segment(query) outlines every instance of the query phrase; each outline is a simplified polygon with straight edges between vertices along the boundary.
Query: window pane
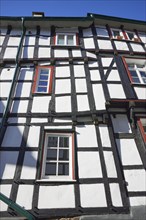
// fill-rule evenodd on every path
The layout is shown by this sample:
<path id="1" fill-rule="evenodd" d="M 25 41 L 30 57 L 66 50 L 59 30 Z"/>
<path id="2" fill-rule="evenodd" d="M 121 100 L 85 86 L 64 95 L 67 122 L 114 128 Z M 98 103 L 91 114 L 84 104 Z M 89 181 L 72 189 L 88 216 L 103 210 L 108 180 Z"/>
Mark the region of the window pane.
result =
<path id="1" fill-rule="evenodd" d="M 37 92 L 47 92 L 47 87 L 40 87 L 40 86 L 37 88 Z"/>
<path id="2" fill-rule="evenodd" d="M 48 76 L 46 75 L 40 75 L 40 80 L 48 80 Z"/>
<path id="3" fill-rule="evenodd" d="M 69 175 L 69 164 L 67 163 L 59 163 L 58 170 L 58 175 Z"/>
<path id="4" fill-rule="evenodd" d="M 132 40 L 134 38 L 134 34 L 132 33 L 127 33 L 130 40 Z"/>
<path id="5" fill-rule="evenodd" d="M 119 36 L 120 36 L 120 32 L 115 30 L 113 31 L 114 37 Z"/>
<path id="6" fill-rule="evenodd" d="M 60 149 L 59 152 L 59 160 L 69 160 L 69 150 Z"/>
<path id="7" fill-rule="evenodd" d="M 48 149 L 47 152 L 47 160 L 57 160 L 57 150 L 55 149 Z"/>
<path id="8" fill-rule="evenodd" d="M 140 83 L 140 81 L 138 77 L 132 77 L 133 81 L 133 82 L 138 83 Z"/>
<path id="9" fill-rule="evenodd" d="M 135 70 L 130 70 L 131 76 L 137 77 L 137 74 Z"/>
<path id="10" fill-rule="evenodd" d="M 47 74 L 48 76 L 49 70 L 47 69 L 41 69 L 40 71 L 40 75 L 45 74 Z"/>
<path id="11" fill-rule="evenodd" d="M 69 137 L 60 137 L 59 142 L 59 147 L 69 147 Z"/>
<path id="12" fill-rule="evenodd" d="M 58 137 L 48 137 L 48 147 L 57 147 L 57 145 Z"/>
<path id="13" fill-rule="evenodd" d="M 39 81 L 39 86 L 47 86 L 48 82 L 46 81 Z"/>
<path id="14" fill-rule="evenodd" d="M 58 35 L 58 39 L 57 44 L 62 45 L 64 45 L 64 35 Z"/>
<path id="15" fill-rule="evenodd" d="M 46 163 L 45 175 L 56 175 L 56 163 Z"/>
<path id="16" fill-rule="evenodd" d="M 67 45 L 74 45 L 73 37 L 75 36 L 72 35 L 68 35 L 67 38 Z"/>

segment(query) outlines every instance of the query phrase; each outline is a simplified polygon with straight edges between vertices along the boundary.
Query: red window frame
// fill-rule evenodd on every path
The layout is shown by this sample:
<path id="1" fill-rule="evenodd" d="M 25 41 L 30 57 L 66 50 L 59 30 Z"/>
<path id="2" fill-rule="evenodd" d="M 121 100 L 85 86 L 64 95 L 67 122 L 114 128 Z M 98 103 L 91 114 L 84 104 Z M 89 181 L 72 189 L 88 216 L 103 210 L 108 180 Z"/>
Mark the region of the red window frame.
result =
<path id="1" fill-rule="evenodd" d="M 32 88 L 32 92 L 33 94 L 38 93 L 49 94 L 52 92 L 52 86 L 53 72 L 53 67 L 51 66 L 37 66 L 35 72 L 34 80 Z M 48 91 L 46 93 L 44 92 L 45 93 L 41 92 L 37 92 L 36 90 L 37 88 L 37 84 L 39 77 L 39 69 L 50 69 L 50 75 L 49 80 L 48 84 L 49 82 Z"/>
<path id="2" fill-rule="evenodd" d="M 138 117 L 137 123 L 138 121 L 138 125 L 140 129 L 144 142 L 146 143 L 146 134 L 144 130 L 143 125 L 141 121 L 141 118 L 143 117 L 139 118 Z M 145 118 L 144 116 L 143 118 Z"/>

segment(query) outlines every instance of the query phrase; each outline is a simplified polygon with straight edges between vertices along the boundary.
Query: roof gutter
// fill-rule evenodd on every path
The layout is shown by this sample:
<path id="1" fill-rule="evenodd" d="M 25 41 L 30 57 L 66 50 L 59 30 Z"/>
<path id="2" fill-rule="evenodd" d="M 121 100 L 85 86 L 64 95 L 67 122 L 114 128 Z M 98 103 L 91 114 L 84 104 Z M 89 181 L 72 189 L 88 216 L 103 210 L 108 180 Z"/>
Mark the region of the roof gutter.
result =
<path id="1" fill-rule="evenodd" d="M 22 216 L 26 217 L 26 219 L 31 220 L 35 220 L 35 217 L 27 211 L 17 204 L 7 197 L 1 193 L 0 194 L 0 200 L 7 204 L 8 206 L 12 208 L 16 211 Z"/>

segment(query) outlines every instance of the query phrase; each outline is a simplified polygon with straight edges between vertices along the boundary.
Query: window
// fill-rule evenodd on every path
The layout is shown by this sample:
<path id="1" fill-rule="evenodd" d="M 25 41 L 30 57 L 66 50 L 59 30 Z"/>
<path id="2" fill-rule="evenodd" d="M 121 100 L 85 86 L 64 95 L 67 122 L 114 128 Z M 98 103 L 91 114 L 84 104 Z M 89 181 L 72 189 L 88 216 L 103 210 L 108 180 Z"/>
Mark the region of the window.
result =
<path id="1" fill-rule="evenodd" d="M 125 60 L 124 58 L 124 63 L 126 68 L 131 82 L 137 84 L 146 84 L 146 60 L 134 59 L 126 58 Z"/>
<path id="2" fill-rule="evenodd" d="M 122 32 L 118 29 L 112 29 L 112 31 L 113 37 L 117 39 L 122 40 L 123 38 Z"/>
<path id="3" fill-rule="evenodd" d="M 125 32 L 126 34 L 125 38 L 132 41 L 139 42 L 140 42 L 139 38 L 138 37 L 134 32 L 127 31 Z"/>
<path id="4" fill-rule="evenodd" d="M 138 123 L 142 136 L 144 140 L 145 143 L 146 141 L 146 118 L 139 118 Z"/>
<path id="5" fill-rule="evenodd" d="M 32 88 L 34 94 L 35 93 L 51 93 L 52 87 L 52 77 L 53 71 L 52 67 L 48 66 L 38 66 L 36 69 L 36 71 L 34 80 L 33 89 Z"/>
<path id="6" fill-rule="evenodd" d="M 45 135 L 44 145 L 43 156 L 41 179 L 56 180 L 73 180 L 74 178 L 74 145 L 74 137 L 73 133 L 52 133 L 46 132 Z"/>
<path id="7" fill-rule="evenodd" d="M 58 45 L 60 45 L 73 46 L 77 45 L 77 35 L 72 33 L 66 33 L 68 34 L 64 33 L 60 33 L 56 35 L 55 44 Z"/>

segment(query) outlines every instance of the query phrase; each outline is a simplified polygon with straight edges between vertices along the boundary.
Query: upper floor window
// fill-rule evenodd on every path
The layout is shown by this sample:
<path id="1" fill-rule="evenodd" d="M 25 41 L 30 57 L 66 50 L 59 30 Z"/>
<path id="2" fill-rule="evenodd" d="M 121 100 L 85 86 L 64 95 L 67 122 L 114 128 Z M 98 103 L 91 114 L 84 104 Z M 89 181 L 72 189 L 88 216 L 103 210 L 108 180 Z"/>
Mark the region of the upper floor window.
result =
<path id="1" fill-rule="evenodd" d="M 78 44 L 77 41 L 77 35 L 72 33 L 59 33 L 55 35 L 57 36 L 56 37 L 55 44 L 58 45 L 73 46 L 77 45 Z"/>
<path id="2" fill-rule="evenodd" d="M 73 133 L 63 133 L 65 132 L 58 133 L 54 133 L 46 132 L 45 135 L 43 154 L 42 159 L 41 178 L 42 179 L 55 180 L 73 180 L 74 178 L 74 137 Z"/>
<path id="3" fill-rule="evenodd" d="M 123 35 L 121 31 L 122 30 L 116 29 L 112 29 L 112 33 L 114 38 L 121 40 L 123 39 Z"/>
<path id="4" fill-rule="evenodd" d="M 122 60 L 124 60 L 124 63 L 127 70 L 127 72 L 131 82 L 137 84 L 146 84 L 146 61 L 145 59 L 141 60 L 143 59 L 135 59 L 127 58 Z"/>
<path id="5" fill-rule="evenodd" d="M 139 118 L 138 123 L 142 136 L 144 140 L 145 143 L 146 141 L 146 118 Z"/>
<path id="6" fill-rule="evenodd" d="M 53 75 L 52 67 L 48 66 L 38 66 L 36 69 L 34 81 L 33 88 L 33 93 L 51 93 L 52 87 L 52 73 Z"/>

